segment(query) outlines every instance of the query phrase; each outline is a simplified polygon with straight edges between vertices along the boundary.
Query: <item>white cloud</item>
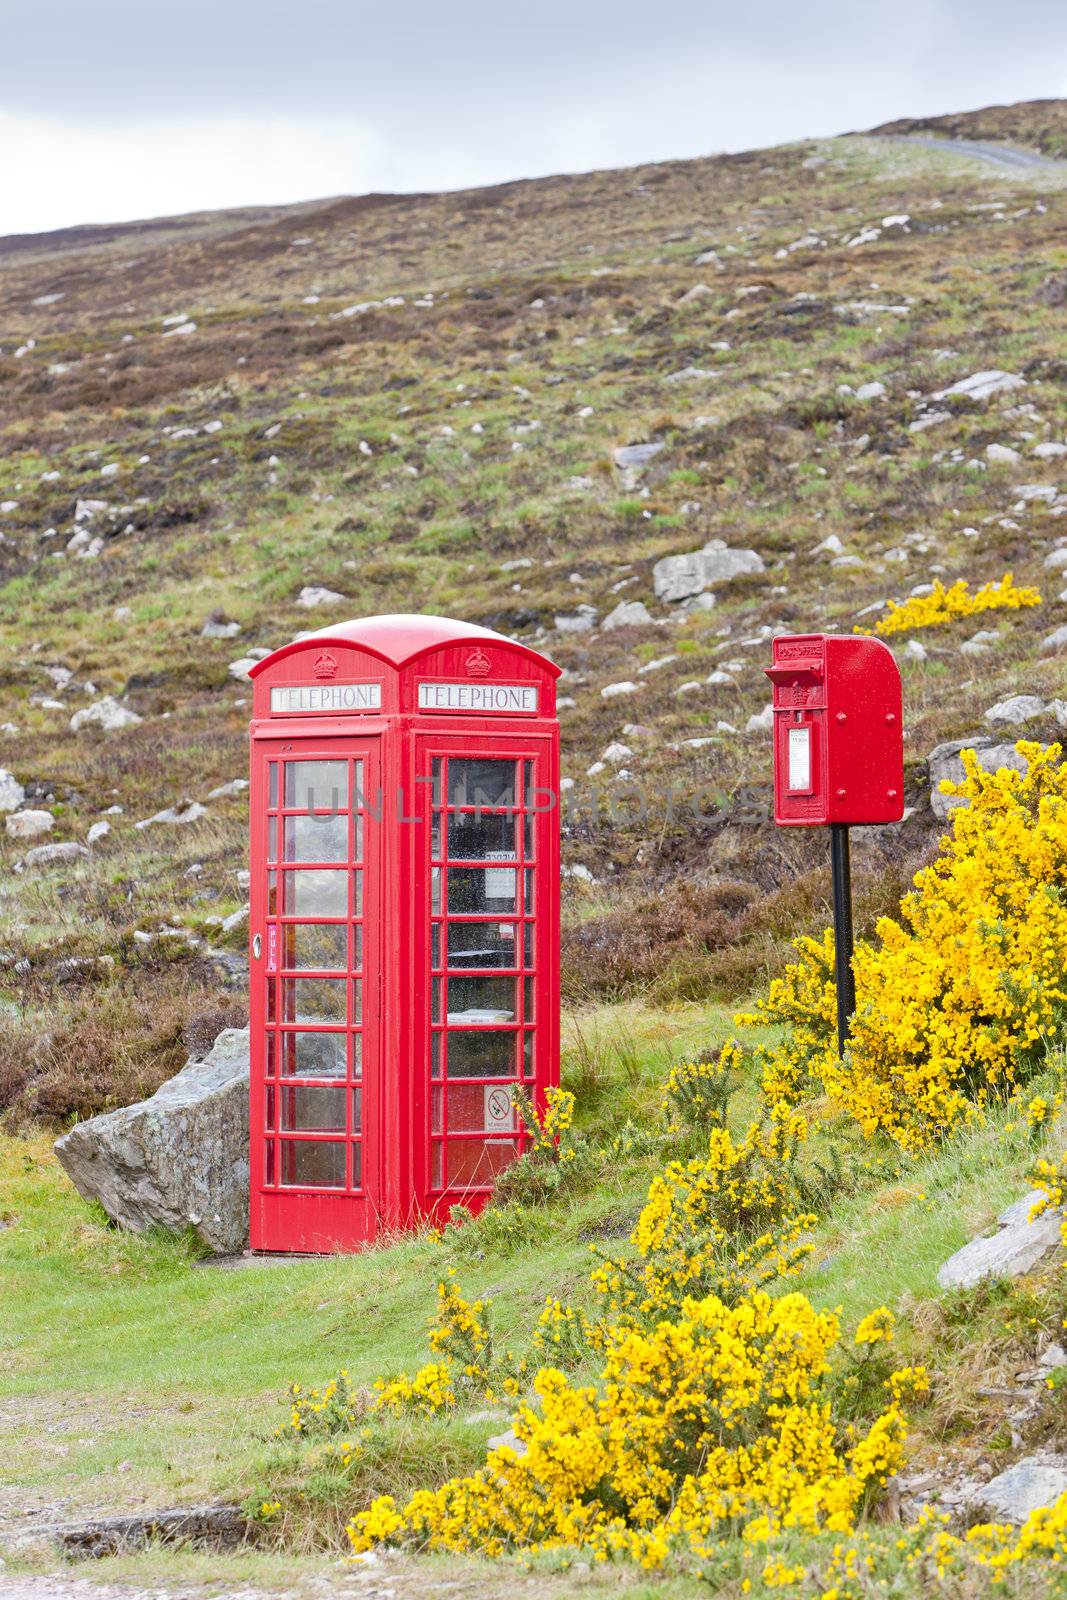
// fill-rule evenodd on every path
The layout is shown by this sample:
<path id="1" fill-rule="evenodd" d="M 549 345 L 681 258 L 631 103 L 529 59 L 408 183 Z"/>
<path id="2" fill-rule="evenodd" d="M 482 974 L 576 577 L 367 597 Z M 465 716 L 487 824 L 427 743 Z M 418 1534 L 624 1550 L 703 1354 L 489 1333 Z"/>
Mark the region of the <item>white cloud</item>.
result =
<path id="1" fill-rule="evenodd" d="M 386 157 L 380 134 L 353 121 L 311 122 L 247 116 L 118 126 L 78 125 L 0 113 L 0 234 L 38 231 L 81 224 L 150 217 L 244 205 L 285 203 L 374 188 Z"/>

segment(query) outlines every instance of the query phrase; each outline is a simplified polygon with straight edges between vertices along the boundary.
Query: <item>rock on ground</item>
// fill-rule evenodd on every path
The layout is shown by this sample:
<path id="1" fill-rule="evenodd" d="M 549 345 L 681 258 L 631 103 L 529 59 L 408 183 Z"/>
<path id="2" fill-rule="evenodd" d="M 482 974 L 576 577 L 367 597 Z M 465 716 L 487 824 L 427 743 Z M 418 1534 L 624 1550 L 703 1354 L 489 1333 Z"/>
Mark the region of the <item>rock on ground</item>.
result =
<path id="1" fill-rule="evenodd" d="M 1017 694 L 998 702 L 986 710 L 984 714 L 987 722 L 994 723 L 1020 724 L 1042 714 L 1045 709 L 1045 703 L 1038 697 L 1027 694 Z"/>
<path id="2" fill-rule="evenodd" d="M 111 696 L 103 696 L 92 704 L 74 713 L 69 722 L 70 731 L 77 732 L 88 726 L 98 725 L 103 731 L 113 731 L 139 724 L 143 719 L 130 709 L 121 705 Z"/>
<path id="3" fill-rule="evenodd" d="M 944 780 L 963 781 L 964 773 L 960 752 L 964 749 L 974 749 L 981 770 L 990 773 L 1004 767 L 1023 773 L 1027 770 L 1025 761 L 1012 743 L 1004 743 L 990 735 L 976 735 L 969 738 L 946 742 L 935 747 L 928 759 L 931 807 L 938 820 L 944 821 L 952 809 L 969 803 L 963 798 L 941 794 L 939 785 Z"/>
<path id="4" fill-rule="evenodd" d="M 113 1221 L 137 1233 L 156 1225 L 177 1232 L 191 1226 L 210 1249 L 218 1253 L 240 1252 L 248 1243 L 249 1041 L 248 1029 L 221 1032 L 205 1060 L 190 1062 L 146 1101 L 86 1120 L 55 1142 L 56 1155 L 82 1196 L 99 1201 Z"/>
<path id="5" fill-rule="evenodd" d="M 722 540 L 709 541 L 700 551 L 661 558 L 653 568 L 654 590 L 657 598 L 670 602 L 681 600 L 700 593 L 715 583 L 728 581 L 742 574 L 763 572 L 763 559 L 753 550 L 728 548 Z"/>
<path id="6" fill-rule="evenodd" d="M 0 812 L 8 812 L 16 810 L 23 802 L 25 795 L 24 788 L 9 770 L 0 768 Z"/>
<path id="7" fill-rule="evenodd" d="M 305 608 L 314 608 L 326 604 L 341 603 L 345 601 L 346 597 L 325 587 L 319 586 L 305 586 L 297 597 L 296 604 Z"/>
<path id="8" fill-rule="evenodd" d="M 664 449 L 664 443 L 656 440 L 629 446 L 617 447 L 613 453 L 614 464 L 621 469 L 644 469 L 652 459 Z"/>
<path id="9" fill-rule="evenodd" d="M 177 807 L 166 808 L 136 823 L 135 828 L 141 830 L 154 825 L 185 825 L 198 821 L 209 814 L 207 808 L 197 801 L 185 801 Z"/>
<path id="10" fill-rule="evenodd" d="M 55 820 L 52 812 L 42 809 L 28 809 L 9 813 L 4 820 L 8 837 L 19 839 L 32 839 L 52 830 Z"/>
<path id="11" fill-rule="evenodd" d="M 940 400 L 953 396 L 962 396 L 976 401 L 988 399 L 999 393 L 1026 386 L 1026 381 L 1021 375 L 1009 373 L 999 369 L 990 369 L 977 372 L 957 381 L 947 388 L 933 393 L 931 399 Z"/>
<path id="12" fill-rule="evenodd" d="M 1067 1457 L 1052 1455 L 1035 1455 L 1022 1459 L 992 1479 L 972 1498 L 972 1505 L 978 1506 L 993 1520 L 1018 1525 L 1025 1522 L 1030 1513 L 1039 1508 L 1052 1506 L 1062 1494 L 1067 1493 Z"/>
<path id="13" fill-rule="evenodd" d="M 944 1263 L 937 1272 L 937 1282 L 941 1288 L 972 1287 L 985 1277 L 1012 1278 L 1028 1273 L 1048 1254 L 1060 1245 L 1062 1216 L 1059 1210 L 1050 1210 L 1031 1222 L 1029 1216 L 1030 1209 L 1042 1196 L 1042 1191 L 1034 1190 L 1005 1209 L 998 1218 L 998 1231 L 992 1235 L 971 1240 Z"/>
<path id="14" fill-rule="evenodd" d="M 639 600 L 638 601 L 620 602 L 605 618 L 602 625 L 604 629 L 611 630 L 621 627 L 652 625 L 653 619 L 645 604 Z"/>
<path id="15" fill-rule="evenodd" d="M 28 868 L 43 867 L 87 857 L 89 852 L 84 845 L 71 841 L 36 846 L 28 851 L 23 859 L 23 865 Z"/>

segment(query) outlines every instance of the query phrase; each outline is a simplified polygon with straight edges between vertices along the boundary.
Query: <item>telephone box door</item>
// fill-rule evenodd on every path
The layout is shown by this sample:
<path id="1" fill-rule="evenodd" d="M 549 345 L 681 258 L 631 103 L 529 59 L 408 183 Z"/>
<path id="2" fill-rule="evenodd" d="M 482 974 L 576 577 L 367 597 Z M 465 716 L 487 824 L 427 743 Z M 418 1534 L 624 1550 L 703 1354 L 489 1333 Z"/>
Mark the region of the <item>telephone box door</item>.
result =
<path id="1" fill-rule="evenodd" d="M 353 1248 L 376 1237 L 379 1213 L 380 1102 L 379 1098 L 380 876 L 381 854 L 379 740 L 371 736 L 260 742 L 255 745 L 252 776 L 251 1169 L 251 1248 L 314 1252 Z"/>
<path id="2" fill-rule="evenodd" d="M 416 740 L 416 782 L 421 788 L 425 822 L 420 834 L 422 896 L 416 912 L 416 968 L 429 980 L 420 985 L 423 1008 L 417 1008 L 414 1093 L 415 1183 L 423 1211 L 444 1218 L 455 1202 L 477 1209 L 488 1199 L 495 1177 L 529 1145 L 530 1133 L 522 1117 L 523 1100 L 541 1109 L 558 1047 L 558 865 L 558 820 L 552 813 L 558 788 L 555 753 L 547 736 L 511 734 L 479 736 L 423 735 Z"/>

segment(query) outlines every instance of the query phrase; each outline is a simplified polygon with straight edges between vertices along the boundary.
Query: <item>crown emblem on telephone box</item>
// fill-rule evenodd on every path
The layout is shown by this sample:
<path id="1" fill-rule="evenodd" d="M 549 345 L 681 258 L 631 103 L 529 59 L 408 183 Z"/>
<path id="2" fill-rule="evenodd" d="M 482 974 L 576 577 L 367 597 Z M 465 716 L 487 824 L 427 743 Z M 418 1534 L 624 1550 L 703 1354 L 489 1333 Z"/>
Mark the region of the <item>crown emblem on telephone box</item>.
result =
<path id="1" fill-rule="evenodd" d="M 486 677 L 491 670 L 491 662 L 487 655 L 479 648 L 465 660 L 465 670 L 469 675 L 477 677 Z"/>
<path id="2" fill-rule="evenodd" d="M 334 677 L 338 669 L 338 663 L 329 651 L 324 650 L 316 659 L 313 666 L 313 671 L 317 679 L 324 679 Z"/>

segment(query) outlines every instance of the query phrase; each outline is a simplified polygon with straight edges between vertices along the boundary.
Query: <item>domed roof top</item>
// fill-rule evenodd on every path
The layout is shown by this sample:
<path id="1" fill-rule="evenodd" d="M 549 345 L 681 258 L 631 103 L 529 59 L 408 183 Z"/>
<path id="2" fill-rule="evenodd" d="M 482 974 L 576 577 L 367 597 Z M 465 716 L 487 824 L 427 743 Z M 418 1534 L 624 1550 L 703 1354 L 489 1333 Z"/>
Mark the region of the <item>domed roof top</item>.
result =
<path id="1" fill-rule="evenodd" d="M 280 648 L 251 667 L 248 675 L 253 678 L 283 657 L 313 644 L 350 644 L 366 650 L 398 668 L 426 653 L 451 644 L 492 643 L 533 660 L 557 677 L 561 670 L 550 659 L 527 646 L 481 626 L 445 617 L 417 614 L 391 614 L 358 619 L 324 628 Z"/>

